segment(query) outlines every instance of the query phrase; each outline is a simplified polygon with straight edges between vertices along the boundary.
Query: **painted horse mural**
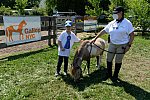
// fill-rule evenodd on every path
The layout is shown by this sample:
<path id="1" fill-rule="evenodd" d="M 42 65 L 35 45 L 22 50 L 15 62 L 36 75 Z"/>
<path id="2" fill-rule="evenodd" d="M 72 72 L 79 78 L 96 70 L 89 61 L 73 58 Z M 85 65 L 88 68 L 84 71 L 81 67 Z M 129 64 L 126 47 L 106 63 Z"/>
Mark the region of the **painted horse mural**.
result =
<path id="1" fill-rule="evenodd" d="M 13 36 L 13 32 L 18 32 L 19 34 L 19 39 L 22 40 L 24 39 L 22 31 L 24 26 L 28 24 L 24 21 L 26 20 L 22 20 L 19 24 L 20 25 L 12 25 L 7 27 L 6 30 L 6 35 L 11 43 L 12 40 L 13 42 L 12 34 Z M 18 26 L 18 28 L 17 29 L 13 28 L 15 27 Z"/>

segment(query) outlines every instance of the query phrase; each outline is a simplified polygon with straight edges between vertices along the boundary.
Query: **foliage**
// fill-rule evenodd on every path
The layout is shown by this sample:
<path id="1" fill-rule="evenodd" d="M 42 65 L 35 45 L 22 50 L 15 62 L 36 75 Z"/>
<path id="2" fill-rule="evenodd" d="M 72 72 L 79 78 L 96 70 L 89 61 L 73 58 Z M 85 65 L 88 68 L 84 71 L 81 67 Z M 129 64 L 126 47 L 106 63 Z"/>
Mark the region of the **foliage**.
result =
<path id="1" fill-rule="evenodd" d="M 88 4 L 88 5 L 85 6 L 86 12 L 87 14 L 97 16 L 101 16 L 99 15 L 104 14 L 106 13 L 104 12 L 109 10 L 110 1 L 108 0 L 87 0 Z"/>
<path id="2" fill-rule="evenodd" d="M 15 0 L 0 0 L 0 6 L 4 6 L 3 5 L 6 7 L 10 7 L 11 9 L 14 8 L 15 4 L 16 4 Z"/>
<path id="3" fill-rule="evenodd" d="M 125 0 L 111 0 L 112 7 L 121 6 L 125 6 L 126 5 Z"/>
<path id="4" fill-rule="evenodd" d="M 75 12 L 79 15 L 85 15 L 85 5 L 84 7 L 85 3 L 84 1 L 86 0 L 59 0 L 59 2 L 57 2 L 57 7 L 55 8 L 59 11 L 63 11 L 66 12 L 67 11 L 71 12 L 71 11 Z"/>
<path id="5" fill-rule="evenodd" d="M 93 8 L 92 10 L 90 6 L 85 6 L 86 11 L 86 15 L 87 14 L 94 16 L 98 16 L 102 14 L 103 12 L 102 8 L 99 7 L 100 1 L 102 0 L 88 0 L 89 3 L 92 4 Z"/>
<path id="6" fill-rule="evenodd" d="M 125 0 L 111 0 L 111 5 L 109 6 L 109 10 L 108 15 L 109 13 L 108 17 L 109 15 L 108 20 L 112 21 L 110 20 L 113 20 L 112 15 L 112 11 L 113 11 L 115 7 L 119 6 L 123 6 L 126 12 L 127 7 L 128 8 L 126 3 Z"/>
<path id="7" fill-rule="evenodd" d="M 87 14 L 91 16 L 97 16 L 98 20 L 97 18 L 98 22 L 99 23 L 107 23 L 108 22 L 107 17 L 107 12 L 109 9 L 110 1 L 108 0 L 87 0 L 85 7 L 86 13 Z"/>
<path id="8" fill-rule="evenodd" d="M 28 0 L 28 3 L 27 8 L 38 7 L 41 0 Z"/>
<path id="9" fill-rule="evenodd" d="M 31 9 L 33 9 L 32 13 L 29 15 L 34 15 L 47 16 L 47 13 L 45 8 L 42 8 L 34 7 Z"/>
<path id="10" fill-rule="evenodd" d="M 46 0 L 46 9 L 48 13 L 48 15 L 52 15 L 53 13 L 53 9 L 54 11 L 57 5 L 57 0 Z"/>
<path id="11" fill-rule="evenodd" d="M 16 4 L 16 0 L 0 0 L 0 6 L 4 5 L 6 7 L 11 7 L 9 8 L 14 9 Z M 39 5 L 40 0 L 28 0 L 27 4 L 28 2 L 27 8 L 31 8 L 35 6 L 38 7 Z M 20 1 L 21 0 L 19 0 L 19 1 Z"/>
<path id="12" fill-rule="evenodd" d="M 144 31 L 145 31 L 149 29 L 150 29 L 150 25 L 149 27 L 150 23 L 150 15 L 149 17 L 150 13 L 150 8 L 149 10 L 150 6 L 149 3 L 144 0 L 130 0 L 126 1 L 128 3 L 126 3 L 128 6 L 129 7 L 128 11 L 127 15 L 128 13 L 128 16 L 131 16 L 131 19 L 133 23 L 134 27 L 139 27 Z M 145 34 L 143 31 L 142 35 L 146 35 Z"/>
<path id="13" fill-rule="evenodd" d="M 100 27 L 97 27 L 96 31 L 99 32 L 103 29 L 105 28 L 102 26 L 98 26 Z"/>
<path id="14" fill-rule="evenodd" d="M 24 10 L 27 5 L 28 0 L 16 0 L 15 3 L 16 1 L 16 6 L 15 6 L 19 13 L 19 15 L 24 15 L 25 13 L 25 11 Z"/>
<path id="15" fill-rule="evenodd" d="M 46 0 L 46 6 L 47 10 L 49 13 L 49 15 L 52 15 L 54 10 L 62 12 L 67 12 L 71 11 L 75 12 L 79 15 L 84 15 L 85 13 L 84 0 L 80 1 L 82 0 Z"/>
<path id="16" fill-rule="evenodd" d="M 103 9 L 103 11 L 108 11 L 109 9 L 109 5 L 111 4 L 110 0 L 100 0 L 100 2 L 99 7 Z"/>
<path id="17" fill-rule="evenodd" d="M 0 15 L 11 15 L 12 12 L 10 7 L 6 7 L 2 5 L 0 8 Z"/>

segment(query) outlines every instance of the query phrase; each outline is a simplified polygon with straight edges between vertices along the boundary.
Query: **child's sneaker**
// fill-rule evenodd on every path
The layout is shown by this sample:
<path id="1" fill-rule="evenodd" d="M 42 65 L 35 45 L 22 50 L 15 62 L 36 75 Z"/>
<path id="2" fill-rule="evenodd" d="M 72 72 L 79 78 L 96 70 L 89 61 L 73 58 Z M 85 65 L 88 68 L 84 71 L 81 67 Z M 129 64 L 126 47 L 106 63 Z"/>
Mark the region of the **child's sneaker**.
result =
<path id="1" fill-rule="evenodd" d="M 60 73 L 56 71 L 55 74 L 56 77 L 60 75 Z"/>
<path id="2" fill-rule="evenodd" d="M 65 76 L 68 74 L 65 72 L 62 74 Z"/>

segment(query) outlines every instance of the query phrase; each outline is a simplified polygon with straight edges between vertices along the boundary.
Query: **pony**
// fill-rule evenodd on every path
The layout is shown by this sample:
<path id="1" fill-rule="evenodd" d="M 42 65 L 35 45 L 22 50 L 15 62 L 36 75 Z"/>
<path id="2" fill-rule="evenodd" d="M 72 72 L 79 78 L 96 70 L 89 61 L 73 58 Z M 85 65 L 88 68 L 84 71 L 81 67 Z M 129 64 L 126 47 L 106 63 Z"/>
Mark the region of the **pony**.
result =
<path id="1" fill-rule="evenodd" d="M 12 25 L 7 27 L 6 30 L 6 36 L 8 37 L 9 41 L 13 41 L 13 40 L 12 36 L 13 32 L 18 32 L 19 33 L 19 37 L 20 41 L 22 36 L 22 41 L 24 39 L 22 31 L 24 26 L 28 24 L 24 21 L 26 20 L 24 20 L 20 22 L 19 25 Z M 14 26 L 18 26 L 18 29 L 14 29 Z"/>
<path id="2" fill-rule="evenodd" d="M 91 72 L 89 71 L 90 67 L 90 58 L 96 57 L 97 59 L 97 65 L 98 69 L 100 69 L 100 65 L 102 57 L 105 47 L 106 43 L 105 40 L 104 40 L 101 38 L 97 38 L 95 42 L 93 43 L 90 42 L 90 40 L 87 40 L 83 41 L 76 51 L 73 61 L 73 63 L 71 65 L 70 71 L 72 78 L 73 76 L 74 81 L 78 81 L 82 76 L 82 70 L 81 68 L 82 62 L 84 59 L 87 63 L 87 74 L 88 74 Z"/>

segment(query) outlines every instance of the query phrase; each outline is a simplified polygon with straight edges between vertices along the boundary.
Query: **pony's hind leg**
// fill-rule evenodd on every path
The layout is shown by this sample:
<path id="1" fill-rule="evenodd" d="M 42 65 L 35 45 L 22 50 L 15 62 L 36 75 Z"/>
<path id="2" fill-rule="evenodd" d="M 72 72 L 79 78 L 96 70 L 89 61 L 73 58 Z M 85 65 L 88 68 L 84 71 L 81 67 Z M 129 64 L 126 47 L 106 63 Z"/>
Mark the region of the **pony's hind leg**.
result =
<path id="1" fill-rule="evenodd" d="M 91 73 L 90 72 L 90 59 L 88 59 L 87 62 L 87 74 Z"/>

